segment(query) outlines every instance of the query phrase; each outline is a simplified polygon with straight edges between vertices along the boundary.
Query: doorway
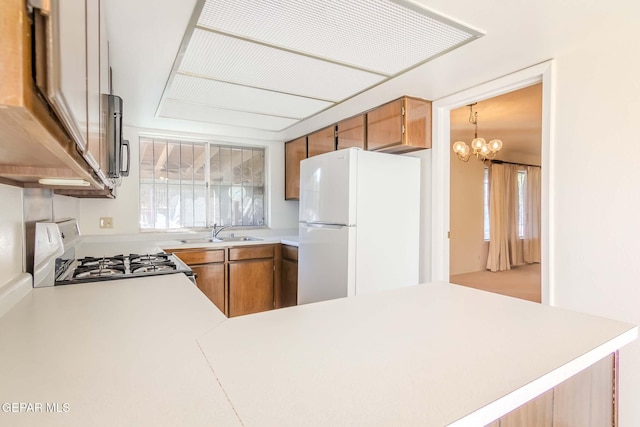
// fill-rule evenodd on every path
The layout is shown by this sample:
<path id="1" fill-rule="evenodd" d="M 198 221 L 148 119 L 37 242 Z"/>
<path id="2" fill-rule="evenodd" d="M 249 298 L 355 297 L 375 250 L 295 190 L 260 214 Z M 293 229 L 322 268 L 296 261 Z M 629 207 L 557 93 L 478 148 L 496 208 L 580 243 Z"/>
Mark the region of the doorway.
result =
<path id="1" fill-rule="evenodd" d="M 448 234 L 450 230 L 450 182 L 451 154 L 451 127 L 450 119 L 452 111 L 472 103 L 485 100 L 542 83 L 541 165 L 545 166 L 541 170 L 541 238 L 540 299 L 543 304 L 553 304 L 552 284 L 549 279 L 549 272 L 554 268 L 549 253 L 553 237 L 550 226 L 550 193 L 551 183 L 549 171 L 551 166 L 549 155 L 552 143 L 551 139 L 552 77 L 553 61 L 548 61 L 438 100 L 433 103 L 433 158 L 432 167 L 433 191 L 432 195 L 431 262 L 431 280 L 436 281 L 450 281 L 450 243 Z"/>
<path id="2" fill-rule="evenodd" d="M 450 155 L 450 233 L 449 282 L 541 303 L 540 224 L 540 181 L 542 133 L 542 82 L 525 88 L 473 103 L 450 111 L 450 140 L 453 146 L 458 140 L 470 147 L 476 135 L 488 142 L 496 139 L 502 141 L 502 148 L 485 158 L 481 155 Z M 508 184 L 506 193 L 501 187 L 506 178 Z M 499 191 L 491 191 L 497 186 Z M 501 211 L 496 214 L 490 210 Z"/>

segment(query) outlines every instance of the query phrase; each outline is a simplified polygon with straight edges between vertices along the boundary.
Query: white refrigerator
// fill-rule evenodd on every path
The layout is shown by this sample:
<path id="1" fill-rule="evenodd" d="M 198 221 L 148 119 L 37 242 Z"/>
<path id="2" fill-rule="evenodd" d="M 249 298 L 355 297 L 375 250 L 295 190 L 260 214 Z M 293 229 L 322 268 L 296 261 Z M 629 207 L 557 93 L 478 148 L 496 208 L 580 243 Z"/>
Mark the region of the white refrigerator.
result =
<path id="1" fill-rule="evenodd" d="M 382 290 L 418 284 L 420 228 L 420 158 L 372 152 L 351 148 L 315 156 L 302 161 L 300 168 L 298 304 L 303 304 L 343 297 L 361 295 Z"/>

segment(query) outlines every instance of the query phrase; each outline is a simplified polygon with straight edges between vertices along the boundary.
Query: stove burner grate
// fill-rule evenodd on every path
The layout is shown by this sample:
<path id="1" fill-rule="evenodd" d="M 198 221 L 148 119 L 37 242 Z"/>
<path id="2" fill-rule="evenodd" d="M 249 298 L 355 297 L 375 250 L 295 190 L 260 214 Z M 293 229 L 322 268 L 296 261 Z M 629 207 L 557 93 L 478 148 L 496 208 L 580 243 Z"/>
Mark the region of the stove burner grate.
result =
<path id="1" fill-rule="evenodd" d="M 73 278 L 79 278 L 100 277 L 109 276 L 124 275 L 126 271 L 125 265 L 111 265 L 107 266 L 101 265 L 96 266 L 94 265 L 89 266 L 80 266 L 75 269 L 73 276 Z"/>

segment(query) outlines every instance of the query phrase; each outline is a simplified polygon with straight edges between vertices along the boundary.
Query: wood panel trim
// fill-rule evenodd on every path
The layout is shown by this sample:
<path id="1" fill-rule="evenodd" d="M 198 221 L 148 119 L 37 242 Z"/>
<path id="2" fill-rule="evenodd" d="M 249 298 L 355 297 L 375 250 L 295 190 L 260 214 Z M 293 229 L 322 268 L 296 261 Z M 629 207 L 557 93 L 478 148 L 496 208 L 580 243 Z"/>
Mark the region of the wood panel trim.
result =
<path id="1" fill-rule="evenodd" d="M 171 251 L 188 265 L 195 265 L 211 263 L 220 263 L 225 261 L 225 249 L 199 250 L 180 249 Z"/>
<path id="2" fill-rule="evenodd" d="M 28 166 L 0 165 L 0 175 L 7 177 L 16 176 L 34 176 L 39 177 L 74 178 L 78 175 L 69 169 L 59 168 L 40 167 Z"/>
<path id="3" fill-rule="evenodd" d="M 431 148 L 432 110 L 431 103 L 424 100 L 410 97 L 405 97 L 405 118 L 404 116 L 405 133 L 403 136 L 403 145 L 414 147 L 417 149 L 422 149 Z"/>
<path id="4" fill-rule="evenodd" d="M 619 375 L 620 371 L 619 362 L 619 350 L 616 350 L 613 354 L 613 390 L 613 394 L 612 423 L 613 427 L 619 427 L 619 398 L 620 400 L 619 391 Z"/>
<path id="5" fill-rule="evenodd" d="M 282 281 L 282 254 L 283 244 L 274 245 L 274 260 L 273 283 L 273 287 L 272 291 L 273 299 L 273 309 L 281 307 L 281 303 L 282 295 L 281 297 Z"/>
<path id="6" fill-rule="evenodd" d="M 308 146 L 307 137 L 303 136 L 294 140 L 286 142 L 284 147 L 285 165 L 285 178 L 284 182 L 285 188 L 285 200 L 299 200 L 299 175 L 300 161 L 308 157 Z M 303 151 L 296 156 L 296 152 L 290 153 L 289 149 L 294 149 L 289 147 L 289 143 L 293 146 L 300 145 L 300 146 L 304 145 Z M 297 171 L 298 180 L 293 181 L 290 175 L 290 169 Z"/>
<path id="7" fill-rule="evenodd" d="M 229 261 L 236 261 L 257 259 L 261 259 L 274 258 L 275 252 L 274 245 L 261 245 L 259 246 L 255 246 L 233 247 L 229 248 Z"/>
<path id="8" fill-rule="evenodd" d="M 294 246 L 286 245 L 282 245 L 282 258 L 294 261 L 298 261 L 298 248 Z"/>

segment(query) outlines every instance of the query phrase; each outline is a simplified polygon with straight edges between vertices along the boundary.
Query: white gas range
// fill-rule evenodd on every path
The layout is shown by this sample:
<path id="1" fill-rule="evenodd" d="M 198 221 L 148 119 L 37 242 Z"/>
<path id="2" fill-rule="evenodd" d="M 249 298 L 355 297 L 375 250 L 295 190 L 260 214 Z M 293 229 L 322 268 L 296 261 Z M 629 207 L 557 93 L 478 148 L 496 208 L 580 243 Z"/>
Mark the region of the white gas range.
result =
<path id="1" fill-rule="evenodd" d="M 29 266 L 32 274 L 35 288 L 42 287 L 74 284 L 150 276 L 182 273 L 194 281 L 192 270 L 175 255 L 162 252 L 142 254 L 117 254 L 107 253 L 97 257 L 76 258 L 76 249 L 80 239 L 80 232 L 76 218 L 53 222 L 37 222 L 31 229 L 28 239 L 31 244 L 26 257 L 32 262 Z"/>

